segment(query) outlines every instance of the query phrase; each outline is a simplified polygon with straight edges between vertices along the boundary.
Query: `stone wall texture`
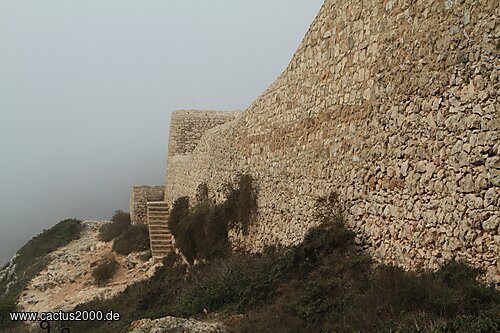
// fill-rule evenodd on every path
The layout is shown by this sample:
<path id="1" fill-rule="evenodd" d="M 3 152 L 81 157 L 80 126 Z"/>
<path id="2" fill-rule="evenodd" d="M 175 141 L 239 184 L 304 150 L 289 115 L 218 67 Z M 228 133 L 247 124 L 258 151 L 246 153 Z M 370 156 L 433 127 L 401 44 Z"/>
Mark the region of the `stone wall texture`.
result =
<path id="1" fill-rule="evenodd" d="M 168 150 L 167 171 L 165 182 L 166 191 L 164 200 L 171 201 L 177 197 L 191 194 L 193 188 L 186 186 L 185 179 L 191 179 L 191 173 L 197 169 L 192 163 L 191 157 L 193 152 L 198 145 L 200 140 L 208 131 L 221 125 L 232 121 L 240 115 L 242 111 L 235 111 L 227 112 L 223 111 L 193 110 L 179 110 L 172 113 L 170 124 L 170 129 Z"/>
<path id="2" fill-rule="evenodd" d="M 399 265 L 408 269 L 435 268 L 450 258 L 462 259 L 486 269 L 488 280 L 499 282 L 500 162 L 499 117 L 500 31 L 498 2 L 493 0 L 471 1 L 438 0 L 414 1 L 339 0 L 325 2 L 289 65 L 276 81 L 244 112 L 230 121 L 209 130 L 196 119 L 184 128 L 183 113 L 173 115 L 167 167 L 166 198 L 170 202 L 179 196 L 194 195 L 199 183 L 206 183 L 216 196 L 222 184 L 230 180 L 239 172 L 252 174 L 259 188 L 259 214 L 247 237 L 235 232 L 230 235 L 234 244 L 255 252 L 274 242 L 288 245 L 300 242 L 308 229 L 318 223 L 313 216 L 315 199 L 336 190 L 346 206 L 349 225 L 376 260 Z M 194 111 L 189 113 L 189 118 L 196 118 Z"/>
<path id="3" fill-rule="evenodd" d="M 130 203 L 129 210 L 132 223 L 142 223 L 147 224 L 147 202 L 156 201 L 163 201 L 165 193 L 165 186 L 134 186 L 131 188 Z"/>

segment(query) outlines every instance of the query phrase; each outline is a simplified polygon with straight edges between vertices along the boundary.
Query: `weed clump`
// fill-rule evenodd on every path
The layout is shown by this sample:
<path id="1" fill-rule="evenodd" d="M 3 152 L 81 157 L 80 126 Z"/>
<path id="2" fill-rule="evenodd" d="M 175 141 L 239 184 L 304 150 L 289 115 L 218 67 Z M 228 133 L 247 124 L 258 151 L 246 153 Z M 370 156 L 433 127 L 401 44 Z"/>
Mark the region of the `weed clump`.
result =
<path id="1" fill-rule="evenodd" d="M 110 255 L 105 258 L 100 262 L 97 265 L 92 272 L 92 276 L 94 279 L 95 283 L 99 285 L 103 285 L 110 281 L 113 277 L 118 268 L 118 263 L 114 257 L 114 256 Z"/>

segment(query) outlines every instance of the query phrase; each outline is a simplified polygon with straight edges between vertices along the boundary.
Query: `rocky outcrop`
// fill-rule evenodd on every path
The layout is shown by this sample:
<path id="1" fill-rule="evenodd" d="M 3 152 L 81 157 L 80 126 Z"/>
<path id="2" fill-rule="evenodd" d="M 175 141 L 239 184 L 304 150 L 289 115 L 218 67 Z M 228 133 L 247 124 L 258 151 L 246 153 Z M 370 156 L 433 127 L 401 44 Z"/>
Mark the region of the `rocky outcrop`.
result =
<path id="1" fill-rule="evenodd" d="M 157 320 L 145 319 L 133 322 L 131 326 L 130 333 L 204 333 L 224 333 L 227 331 L 225 327 L 222 323 L 217 322 L 201 321 L 193 319 L 188 319 L 172 317 L 165 317 Z"/>
<path id="2" fill-rule="evenodd" d="M 116 255 L 112 251 L 112 242 L 101 242 L 98 238 L 100 227 L 106 222 L 86 221 L 82 223 L 83 228 L 80 238 L 49 254 L 50 262 L 47 267 L 31 280 L 29 284 L 20 297 L 18 303 L 21 309 L 25 311 L 55 311 L 59 310 L 70 311 L 77 305 L 97 299 L 109 299 L 126 289 L 128 285 L 151 278 L 155 271 L 161 264 L 155 264 L 152 259 L 145 262 L 140 259 L 141 253 L 132 254 L 127 256 Z M 97 286 L 92 277 L 93 266 L 108 255 L 114 255 L 120 265 L 113 279 L 106 286 Z"/>
<path id="3" fill-rule="evenodd" d="M 15 261 L 18 255 L 16 253 L 11 259 L 4 267 L 4 268 L 0 270 L 0 282 L 6 283 L 5 284 L 5 290 L 0 290 L 0 296 L 2 296 L 2 294 L 6 294 L 10 291 L 11 286 L 15 284 L 17 280 L 16 271 L 16 266 Z"/>

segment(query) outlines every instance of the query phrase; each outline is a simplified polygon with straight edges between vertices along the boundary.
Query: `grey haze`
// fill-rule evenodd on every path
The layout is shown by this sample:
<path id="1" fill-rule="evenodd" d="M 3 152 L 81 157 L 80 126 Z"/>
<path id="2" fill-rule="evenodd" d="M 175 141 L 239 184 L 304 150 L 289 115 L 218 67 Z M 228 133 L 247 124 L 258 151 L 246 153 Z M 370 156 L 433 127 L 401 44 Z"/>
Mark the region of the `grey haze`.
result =
<path id="1" fill-rule="evenodd" d="M 166 159 L 170 111 L 187 108 L 232 110 L 246 108 L 279 74 L 286 66 L 324 0 L 280 0 L 236 1 L 232 0 L 162 1 L 157 0 L 141 1 L 118 0 L 96 1 L 76 1 L 58 0 L 38 1 L 0 0 L 0 265 L 4 264 L 23 243 L 42 230 L 67 217 L 86 219 L 109 219 L 116 209 L 128 210 L 129 186 L 137 184 L 162 184 Z"/>

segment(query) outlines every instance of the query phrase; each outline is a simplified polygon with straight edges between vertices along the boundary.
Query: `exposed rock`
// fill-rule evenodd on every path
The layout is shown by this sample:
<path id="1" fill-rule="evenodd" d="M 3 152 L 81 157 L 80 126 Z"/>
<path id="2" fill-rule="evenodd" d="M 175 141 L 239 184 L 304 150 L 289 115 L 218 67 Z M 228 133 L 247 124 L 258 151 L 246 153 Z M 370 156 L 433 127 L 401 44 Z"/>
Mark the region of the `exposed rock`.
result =
<path id="1" fill-rule="evenodd" d="M 500 219 L 498 216 L 494 215 L 482 223 L 482 226 L 484 230 L 496 230 L 498 227 L 500 220 Z"/>
<path id="2" fill-rule="evenodd" d="M 172 317 L 165 317 L 157 320 L 145 319 L 133 322 L 130 329 L 129 333 L 224 333 L 228 331 L 222 323 L 217 322 L 201 321 L 193 319 L 188 319 Z"/>
<path id="3" fill-rule="evenodd" d="M 130 284 L 150 278 L 161 264 L 155 264 L 152 259 L 144 263 L 139 259 L 140 253 L 131 254 L 126 257 L 115 255 L 118 261 L 124 263 L 125 268 L 120 267 L 112 281 L 105 286 L 96 286 L 91 275 L 93 269 L 92 264 L 112 253 L 112 242 L 105 243 L 98 240 L 99 229 L 105 222 L 86 221 L 82 223 L 83 227 L 80 238 L 53 252 L 49 255 L 51 260 L 47 267 L 32 279 L 20 298 L 18 304 L 25 311 L 43 311 L 62 310 L 69 311 L 79 304 L 88 302 L 97 298 L 108 299 L 123 291 Z"/>
<path id="4" fill-rule="evenodd" d="M 496 202 L 500 197 L 496 189 L 495 188 L 491 188 L 487 190 L 484 196 L 484 206 L 485 208 L 490 206 L 491 205 L 496 203 Z"/>

